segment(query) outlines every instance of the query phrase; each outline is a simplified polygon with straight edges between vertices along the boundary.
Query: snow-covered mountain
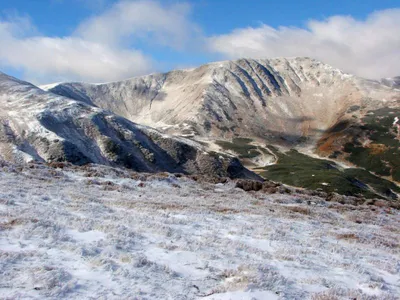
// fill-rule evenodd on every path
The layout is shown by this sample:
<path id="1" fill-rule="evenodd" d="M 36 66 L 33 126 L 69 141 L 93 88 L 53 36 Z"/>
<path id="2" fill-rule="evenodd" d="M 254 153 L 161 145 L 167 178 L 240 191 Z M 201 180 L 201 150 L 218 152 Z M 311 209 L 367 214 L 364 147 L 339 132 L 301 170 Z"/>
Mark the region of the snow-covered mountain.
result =
<path id="1" fill-rule="evenodd" d="M 164 74 L 154 74 L 106 84 L 68 83 L 52 84 L 39 88 L 3 75 L 2 96 L 5 114 L 2 124 L 3 156 L 10 156 L 14 159 L 38 158 L 46 160 L 67 160 L 77 163 L 93 162 L 106 164 L 113 163 L 144 171 L 164 170 L 197 173 L 200 169 L 209 172 L 223 169 L 222 175 L 237 169 L 221 163 L 221 155 L 209 151 L 226 152 L 238 156 L 245 165 L 251 168 L 262 167 L 258 172 L 269 175 L 271 180 L 284 180 L 288 185 L 292 181 L 281 174 L 272 175 L 266 168 L 277 161 L 277 154 L 265 144 L 296 148 L 309 154 L 311 150 L 320 156 L 327 157 L 349 166 L 357 166 L 394 181 L 400 182 L 400 142 L 398 129 L 393 126 L 394 118 L 400 116 L 400 91 L 381 82 L 359 78 L 309 58 L 278 58 L 274 59 L 245 59 L 212 63 L 193 69 L 172 71 Z M 224 161 L 234 162 L 240 170 L 245 171 L 238 161 L 227 157 Z M 309 178 L 303 187 L 313 187 L 316 179 Z M 282 173 L 293 173 L 290 162 Z M 326 182 L 323 175 L 316 183 Z M 155 127 L 158 131 L 134 123 Z M 351 182 L 358 182 L 360 176 L 355 176 Z M 327 191 L 335 191 L 339 187 L 333 186 Z M 190 141 L 179 136 L 192 137 Z M 249 139 L 231 139 L 237 137 Z M 163 134 L 176 135 L 171 137 Z"/>
<path id="2" fill-rule="evenodd" d="M 293 58 L 259 59 L 245 59 L 212 63 L 193 69 L 172 71 L 164 74 L 154 74 L 106 84 L 64 83 L 42 87 L 56 94 L 66 96 L 111 111 L 132 121 L 151 126 L 167 133 L 188 136 L 208 143 L 210 149 L 234 153 L 241 156 L 243 163 L 250 167 L 266 167 L 277 160 L 265 149 L 256 148 L 265 144 L 297 149 L 304 152 L 330 158 L 348 165 L 359 166 L 387 178 L 400 182 L 400 142 L 398 129 L 393 127 L 394 117 L 400 117 L 400 90 L 396 88 L 396 78 L 380 81 L 369 80 L 350 75 L 314 59 L 297 57 Z M 249 139 L 243 144 L 237 137 Z"/>
<path id="3" fill-rule="evenodd" d="M 342 72 L 330 66 L 309 58 L 279 58 L 275 59 L 243 59 L 235 61 L 227 61 L 207 64 L 195 69 L 173 71 L 165 74 L 155 74 L 106 84 L 64 83 L 47 87 L 51 92 L 62 95 L 109 110 L 132 121 L 162 129 L 168 129 L 174 133 L 193 134 L 210 137 L 219 137 L 246 136 L 264 139 L 273 136 L 279 136 L 289 141 L 296 141 L 305 137 L 313 139 L 342 119 L 350 118 L 351 114 L 347 113 L 348 109 L 356 106 L 364 112 L 372 107 L 377 108 L 390 105 L 394 101 L 400 99 L 399 93 L 377 82 L 365 80 Z"/>
<path id="4" fill-rule="evenodd" d="M 112 113 L 83 102 L 46 92 L 31 84 L 0 73 L 0 158 L 10 161 L 67 161 L 77 164 L 93 163 L 124 166 L 139 171 L 160 171 L 214 174 L 233 177 L 252 176 L 252 173 L 245 169 L 237 159 L 205 152 L 201 144 L 182 138 L 168 136 L 148 127 L 138 125 Z"/>

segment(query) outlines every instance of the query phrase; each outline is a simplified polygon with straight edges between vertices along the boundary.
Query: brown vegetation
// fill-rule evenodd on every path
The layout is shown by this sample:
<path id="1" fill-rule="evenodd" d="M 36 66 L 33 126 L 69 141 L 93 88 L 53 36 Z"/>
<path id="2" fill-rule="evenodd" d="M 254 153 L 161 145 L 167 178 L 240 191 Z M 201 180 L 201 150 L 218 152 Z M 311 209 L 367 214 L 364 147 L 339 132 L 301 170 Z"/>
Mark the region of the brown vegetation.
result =
<path id="1" fill-rule="evenodd" d="M 309 215 L 311 214 L 311 210 L 307 207 L 295 206 L 287 206 L 286 209 L 292 212 L 301 214 L 305 215 Z"/>
<path id="2" fill-rule="evenodd" d="M 337 234 L 336 237 L 337 239 L 350 240 L 359 240 L 359 238 L 356 234 L 352 233 L 340 233 L 342 234 Z"/>
<path id="3" fill-rule="evenodd" d="M 317 146 L 317 153 L 324 156 L 330 155 L 332 153 L 336 151 L 340 151 L 342 149 L 342 145 L 343 145 L 350 139 L 347 135 L 342 132 L 337 132 L 335 133 L 330 133 L 326 134 L 318 141 Z"/>
<path id="4" fill-rule="evenodd" d="M 389 147 L 383 144 L 370 144 L 369 147 L 369 151 L 371 155 L 377 155 L 381 154 L 385 152 L 389 149 Z"/>
<path id="5" fill-rule="evenodd" d="M 279 192 L 282 193 L 289 193 L 292 191 L 281 185 L 281 184 L 270 181 L 258 182 L 260 181 L 250 180 L 238 180 L 236 183 L 235 187 L 239 188 L 245 191 L 261 191 L 265 193 L 272 194 Z"/>

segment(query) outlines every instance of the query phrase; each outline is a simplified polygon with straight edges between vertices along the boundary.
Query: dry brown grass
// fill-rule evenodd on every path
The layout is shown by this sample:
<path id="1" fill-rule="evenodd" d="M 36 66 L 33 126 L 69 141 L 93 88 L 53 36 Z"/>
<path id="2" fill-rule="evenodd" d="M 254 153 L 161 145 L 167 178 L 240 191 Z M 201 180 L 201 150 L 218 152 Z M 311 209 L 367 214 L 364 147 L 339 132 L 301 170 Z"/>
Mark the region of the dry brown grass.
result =
<path id="1" fill-rule="evenodd" d="M 324 135 L 317 143 L 317 153 L 321 154 L 322 155 L 328 155 L 336 151 L 340 151 L 345 143 L 351 139 L 351 138 L 342 132 L 338 132 L 334 133 L 329 133 Z"/>
<path id="2" fill-rule="evenodd" d="M 107 191 L 120 191 L 120 187 L 116 185 L 104 185 L 103 187 L 102 185 L 102 190 Z"/>
<path id="3" fill-rule="evenodd" d="M 84 176 L 87 177 L 95 177 L 100 178 L 105 176 L 106 175 L 96 170 L 90 170 L 92 171 L 88 171 L 84 173 Z"/>
<path id="4" fill-rule="evenodd" d="M 321 153 L 330 153 L 334 151 L 339 149 L 340 145 L 337 145 L 337 140 L 340 136 L 340 134 L 336 133 L 321 140 L 319 145 L 318 146 L 318 151 Z"/>
<path id="5" fill-rule="evenodd" d="M 172 175 L 166 172 L 161 172 L 159 173 L 153 174 L 148 176 L 147 179 L 150 180 L 163 180 L 171 176 Z"/>
<path id="6" fill-rule="evenodd" d="M 235 214 L 243 212 L 244 211 L 239 211 L 239 210 L 227 207 L 210 207 L 210 211 L 211 210 L 215 212 L 222 213 L 226 214 L 231 213 Z"/>
<path id="7" fill-rule="evenodd" d="M 305 215 L 311 215 L 311 211 L 308 207 L 294 206 L 289 206 L 285 208 L 291 212 L 297 213 Z"/>
<path id="8" fill-rule="evenodd" d="M 336 234 L 336 238 L 340 240 L 359 240 L 359 238 L 357 234 L 353 233 L 344 233 L 340 234 Z"/>
<path id="9" fill-rule="evenodd" d="M 182 210 L 188 206 L 186 206 L 181 204 L 175 203 L 154 203 L 153 206 L 154 206 L 158 209 L 165 210 L 169 210 L 178 211 Z"/>
<path id="10" fill-rule="evenodd" d="M 383 226 L 382 229 L 387 230 L 385 231 L 396 233 L 400 233 L 400 228 L 394 227 L 395 226 L 386 225 L 388 226 Z"/>
<path id="11" fill-rule="evenodd" d="M 383 144 L 370 144 L 369 147 L 369 153 L 372 155 L 378 155 L 383 153 L 389 149 L 390 148 Z"/>
<path id="12" fill-rule="evenodd" d="M 315 294 L 317 295 L 312 295 L 311 299 L 314 300 L 339 300 L 339 298 L 337 296 L 324 294 Z"/>
<path id="13" fill-rule="evenodd" d="M 47 163 L 47 167 L 48 166 L 52 168 L 59 169 L 63 169 L 70 166 L 72 164 L 65 162 L 51 162 Z"/>
<path id="14" fill-rule="evenodd" d="M 149 176 L 149 174 L 143 173 L 132 172 L 129 174 L 129 178 L 134 180 L 143 181 L 147 181 L 147 179 Z"/>
<path id="15" fill-rule="evenodd" d="M 12 220 L 5 222 L 0 223 L 0 230 L 7 230 L 11 229 L 16 226 L 21 225 L 27 222 L 25 221 L 27 220 L 19 219 L 12 219 Z"/>

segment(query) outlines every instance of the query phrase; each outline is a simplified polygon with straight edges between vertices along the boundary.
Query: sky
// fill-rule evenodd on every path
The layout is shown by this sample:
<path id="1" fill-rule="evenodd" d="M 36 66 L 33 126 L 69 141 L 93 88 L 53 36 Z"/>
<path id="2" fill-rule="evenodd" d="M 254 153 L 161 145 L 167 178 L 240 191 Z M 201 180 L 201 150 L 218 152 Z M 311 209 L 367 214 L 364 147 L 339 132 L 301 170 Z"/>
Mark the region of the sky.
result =
<path id="1" fill-rule="evenodd" d="M 347 72 L 368 78 L 376 79 L 400 75 L 400 4 L 398 0 L 345 0 L 327 1 L 305 0 L 300 1 L 238 0 L 190 0 L 184 1 L 164 0 L 0 0 L 0 71 L 39 84 L 66 81 L 109 82 L 155 72 L 163 72 L 178 68 L 189 68 L 213 61 L 243 58 L 262 58 L 306 56 L 315 58 Z"/>

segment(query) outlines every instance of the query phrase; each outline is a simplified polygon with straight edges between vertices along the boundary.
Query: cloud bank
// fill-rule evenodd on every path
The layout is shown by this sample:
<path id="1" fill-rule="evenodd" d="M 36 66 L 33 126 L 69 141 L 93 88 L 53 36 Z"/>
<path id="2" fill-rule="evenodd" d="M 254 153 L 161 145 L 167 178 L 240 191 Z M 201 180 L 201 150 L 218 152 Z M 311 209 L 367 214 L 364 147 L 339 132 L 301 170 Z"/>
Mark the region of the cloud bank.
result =
<path id="1" fill-rule="evenodd" d="M 85 39 L 103 44 L 127 46 L 130 42 L 141 41 L 170 47 L 174 49 L 180 49 L 184 48 L 186 43 L 193 39 L 196 33 L 197 25 L 189 20 L 189 15 L 192 7 L 186 3 L 167 5 L 162 5 L 161 2 L 147 1 L 121 1 L 113 6 L 110 10 L 101 15 L 90 18 L 81 24 L 78 28 L 76 34 L 83 37 Z"/>
<path id="2" fill-rule="evenodd" d="M 95 82 L 113 81 L 157 71 L 163 60 L 143 51 L 149 47 L 159 51 L 167 50 L 188 54 L 199 53 L 199 49 L 211 58 L 217 55 L 222 59 L 233 59 L 242 57 L 261 58 L 292 56 L 309 56 L 356 75 L 375 79 L 400 75 L 400 8 L 374 12 L 364 20 L 357 20 L 348 16 L 334 16 L 322 21 L 310 20 L 304 28 L 290 27 L 273 28 L 265 24 L 256 27 L 238 28 L 229 33 L 212 36 L 204 36 L 200 26 L 191 19 L 192 6 L 187 3 L 169 4 L 159 1 L 138 0 L 134 1 L 123 0 L 116 3 L 100 13 L 86 19 L 68 36 L 52 37 L 41 34 L 28 18 L 0 18 L 0 68 L 13 68 L 22 71 L 25 77 L 37 83 L 72 80 Z"/>
<path id="3" fill-rule="evenodd" d="M 288 56 L 307 56 L 315 58 L 348 72 L 361 76 L 371 78 L 377 78 L 400 75 L 400 9 L 392 9 L 372 13 L 366 20 L 360 21 L 348 16 L 334 16 L 322 21 L 309 21 L 305 29 L 293 27 L 281 27 L 276 29 L 264 24 L 256 28 L 251 27 L 236 29 L 230 33 L 209 38 L 208 43 L 209 51 L 218 53 L 229 59 L 244 57 L 258 58 Z"/>
<path id="4" fill-rule="evenodd" d="M 38 36 L 28 37 L 17 35 L 11 28 L 17 25 L 4 22 L 0 24 L 0 39 L 2 42 L 0 49 L 0 65 L 8 66 L 24 70 L 24 76 L 38 83 L 68 80 L 85 80 L 94 82 L 108 80 L 116 80 L 138 74 L 142 74 L 151 70 L 151 59 L 140 52 L 135 50 L 128 50 L 93 42 L 77 37 L 66 37 L 62 38 Z"/>
<path id="5" fill-rule="evenodd" d="M 144 74 L 155 70 L 155 65 L 152 57 L 135 47 L 136 42 L 144 42 L 157 44 L 175 49 L 182 49 L 197 27 L 189 21 L 190 6 L 186 4 L 163 5 L 159 2 L 151 1 L 120 1 L 101 14 L 88 19 L 78 26 L 75 32 L 69 36 L 63 37 L 49 37 L 38 34 L 28 18 L 14 18 L 6 20 L 0 20 L 0 39 L 2 43 L 0 50 L 0 66 L 10 67 L 23 70 L 25 76 L 38 83 L 68 80 L 79 80 L 93 82 L 111 81 Z"/>

